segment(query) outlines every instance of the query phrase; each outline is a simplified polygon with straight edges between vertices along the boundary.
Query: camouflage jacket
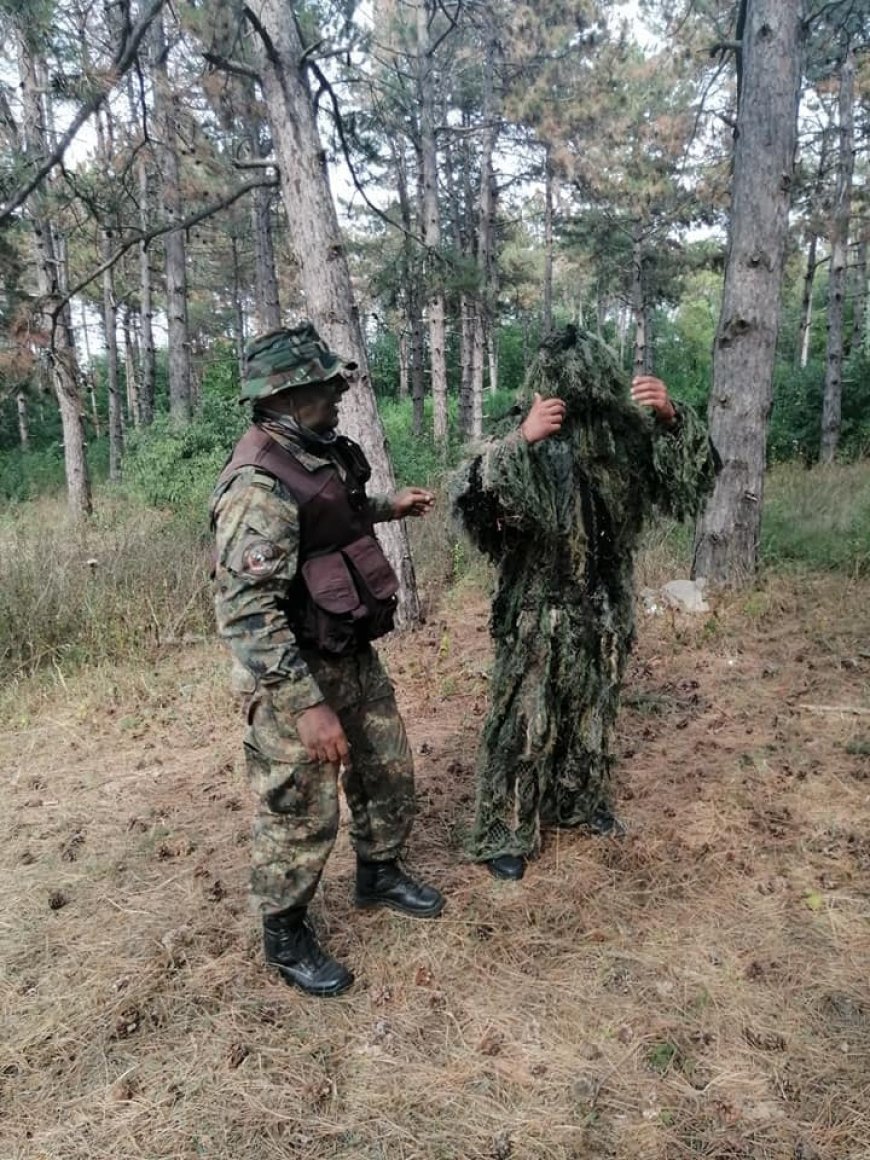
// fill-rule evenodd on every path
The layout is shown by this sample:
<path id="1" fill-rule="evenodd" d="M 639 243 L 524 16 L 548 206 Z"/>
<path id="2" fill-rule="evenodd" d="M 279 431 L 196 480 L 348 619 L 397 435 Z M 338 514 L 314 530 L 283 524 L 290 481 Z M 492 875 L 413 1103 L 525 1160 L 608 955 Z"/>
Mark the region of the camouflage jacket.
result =
<path id="1" fill-rule="evenodd" d="M 238 692 L 253 693 L 259 684 L 271 685 L 273 700 L 282 713 L 297 714 L 325 700 L 301 653 L 280 603 L 287 598 L 297 568 L 300 537 L 299 509 L 287 486 L 257 467 L 243 467 L 215 490 L 209 507 L 216 540 L 215 567 L 215 604 L 218 633 L 228 645 L 234 657 L 234 684 Z M 326 446 L 320 455 L 270 430 L 270 434 L 306 468 L 313 471 L 327 464 L 335 465 Z M 392 500 L 382 495 L 367 499 L 374 523 L 393 519 Z"/>

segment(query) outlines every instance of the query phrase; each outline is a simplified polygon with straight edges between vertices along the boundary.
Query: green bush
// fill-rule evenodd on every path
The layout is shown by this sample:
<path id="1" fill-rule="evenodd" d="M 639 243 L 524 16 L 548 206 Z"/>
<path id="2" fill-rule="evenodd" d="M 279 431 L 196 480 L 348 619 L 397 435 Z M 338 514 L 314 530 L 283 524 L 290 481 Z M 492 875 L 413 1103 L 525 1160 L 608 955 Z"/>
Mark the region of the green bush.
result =
<path id="1" fill-rule="evenodd" d="M 62 445 L 56 443 L 45 447 L 39 447 L 23 452 L 19 447 L 0 453 L 0 500 L 17 503 L 64 491 L 66 484 Z M 108 471 L 108 441 L 104 438 L 91 440 L 87 447 L 87 459 L 92 482 L 98 482 L 106 478 Z"/>
<path id="2" fill-rule="evenodd" d="M 158 417 L 151 427 L 131 433 L 125 464 L 125 479 L 128 490 L 146 504 L 178 511 L 199 510 L 204 520 L 208 498 L 223 465 L 233 446 L 250 421 L 250 410 L 237 404 L 238 388 L 233 363 L 216 363 L 203 384 L 203 395 L 199 410 L 190 423 L 183 426 L 176 425 L 165 415 Z"/>

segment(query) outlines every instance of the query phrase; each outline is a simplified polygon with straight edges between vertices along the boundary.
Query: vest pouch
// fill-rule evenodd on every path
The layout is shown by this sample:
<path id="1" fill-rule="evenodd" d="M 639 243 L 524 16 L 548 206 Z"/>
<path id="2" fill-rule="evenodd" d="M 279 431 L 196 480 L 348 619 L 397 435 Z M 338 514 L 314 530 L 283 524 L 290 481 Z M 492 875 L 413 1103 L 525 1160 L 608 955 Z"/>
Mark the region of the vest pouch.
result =
<path id="1" fill-rule="evenodd" d="M 368 608 L 361 598 L 347 562 L 341 551 L 334 551 L 308 559 L 302 566 L 301 573 L 309 598 L 298 633 L 301 642 L 320 651 L 336 655 L 345 655 L 356 650 L 359 644 L 358 626 L 368 617 Z"/>
<path id="2" fill-rule="evenodd" d="M 370 641 L 378 638 L 391 631 L 394 626 L 394 620 L 399 582 L 374 535 L 366 535 L 343 547 L 342 552 L 351 567 L 359 594 L 366 606 L 367 620 L 359 626 L 360 634 L 365 633 L 365 640 Z"/>

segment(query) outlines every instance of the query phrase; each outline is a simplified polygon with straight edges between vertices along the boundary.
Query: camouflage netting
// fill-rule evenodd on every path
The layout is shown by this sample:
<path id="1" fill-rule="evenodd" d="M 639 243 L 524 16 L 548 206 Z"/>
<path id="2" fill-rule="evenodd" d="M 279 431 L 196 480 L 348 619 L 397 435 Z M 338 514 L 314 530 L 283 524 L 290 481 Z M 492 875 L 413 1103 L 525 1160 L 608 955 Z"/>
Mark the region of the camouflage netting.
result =
<path id="1" fill-rule="evenodd" d="M 453 486 L 454 515 L 476 544 L 495 562 L 500 572 L 490 625 L 497 649 L 480 757 L 473 855 L 482 860 L 503 853 L 533 854 L 538 848 L 540 822 L 568 826 L 587 823 L 598 810 L 610 808 L 610 739 L 619 704 L 621 682 L 633 638 L 633 562 L 642 528 L 653 508 L 681 519 L 694 515 L 712 485 L 715 467 L 705 428 L 690 409 L 678 405 L 678 425 L 668 430 L 631 401 L 629 380 L 602 342 L 569 329 L 544 343 L 524 385 L 523 414 L 535 393 L 563 398 L 568 408 L 560 435 L 530 447 L 517 432 L 487 445 L 459 471 Z"/>

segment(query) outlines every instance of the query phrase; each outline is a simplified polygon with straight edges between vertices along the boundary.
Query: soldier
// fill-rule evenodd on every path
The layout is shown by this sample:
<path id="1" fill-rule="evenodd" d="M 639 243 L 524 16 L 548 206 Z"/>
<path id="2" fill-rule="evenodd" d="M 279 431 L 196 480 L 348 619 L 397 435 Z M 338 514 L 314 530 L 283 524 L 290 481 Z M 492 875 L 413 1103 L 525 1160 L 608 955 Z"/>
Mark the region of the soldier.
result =
<path id="1" fill-rule="evenodd" d="M 392 629 L 398 582 L 373 533 L 374 523 L 426 514 L 435 497 L 420 488 L 408 488 L 389 498 L 365 495 L 370 468 L 360 447 L 336 432 L 339 400 L 351 383 L 357 366 L 329 350 L 310 323 L 256 337 L 246 350 L 241 399 L 253 402 L 253 424 L 239 442 L 216 485 L 210 510 L 216 539 L 215 589 L 218 628 L 247 684 L 246 764 L 258 804 L 252 844 L 252 893 L 263 918 L 265 959 L 288 981 L 311 995 L 336 995 L 351 985 L 354 975 L 322 949 L 305 915 L 338 832 L 337 784 L 340 770 L 351 817 L 350 833 L 357 855 L 355 904 L 362 908 L 385 906 L 417 918 L 435 918 L 445 903 L 437 889 L 414 881 L 397 863 L 412 826 L 414 802 L 413 761 L 390 681 L 370 642 Z"/>
<path id="2" fill-rule="evenodd" d="M 633 562 L 641 531 L 653 508 L 681 519 L 694 514 L 713 483 L 715 457 L 703 426 L 689 407 L 672 403 L 664 383 L 652 376 L 637 377 L 631 386 L 603 343 L 570 327 L 543 345 L 526 381 L 527 416 L 509 435 L 484 447 L 460 472 L 454 487 L 454 512 L 462 526 L 497 566 L 499 581 L 490 619 L 496 656 L 478 766 L 476 814 L 471 853 L 497 878 L 519 879 L 540 845 L 540 823 L 587 827 L 595 834 L 619 834 L 624 829 L 612 812 L 610 740 L 618 709 L 622 678 L 633 639 Z"/>

